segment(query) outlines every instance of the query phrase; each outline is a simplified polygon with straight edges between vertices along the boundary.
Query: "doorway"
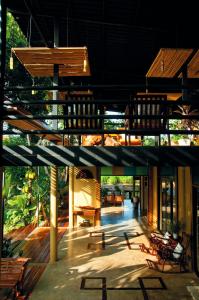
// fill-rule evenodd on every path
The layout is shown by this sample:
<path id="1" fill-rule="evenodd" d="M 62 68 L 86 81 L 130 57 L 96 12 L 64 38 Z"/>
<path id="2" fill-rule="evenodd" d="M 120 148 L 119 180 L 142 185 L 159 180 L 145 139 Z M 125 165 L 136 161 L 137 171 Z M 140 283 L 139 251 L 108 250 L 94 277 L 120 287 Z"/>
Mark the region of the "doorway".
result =
<path id="1" fill-rule="evenodd" d="M 146 198 L 146 192 L 143 190 L 146 189 L 146 179 L 144 180 L 143 176 L 115 176 L 112 175 L 108 176 L 101 176 L 101 225 L 110 224 L 117 224 L 123 221 L 132 220 L 133 218 L 137 218 L 141 216 L 144 200 L 143 201 L 144 195 Z"/>

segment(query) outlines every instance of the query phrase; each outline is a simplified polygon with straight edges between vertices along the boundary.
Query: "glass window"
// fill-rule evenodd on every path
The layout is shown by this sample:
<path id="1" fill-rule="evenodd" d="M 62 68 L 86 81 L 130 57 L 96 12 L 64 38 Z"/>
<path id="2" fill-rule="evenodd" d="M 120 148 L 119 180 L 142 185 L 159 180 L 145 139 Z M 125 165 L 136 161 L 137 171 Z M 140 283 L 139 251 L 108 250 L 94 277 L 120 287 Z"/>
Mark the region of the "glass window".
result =
<path id="1" fill-rule="evenodd" d="M 169 230 L 170 223 L 173 221 L 177 221 L 177 203 L 176 190 L 176 186 L 175 177 L 173 176 L 165 176 L 160 178 L 160 222 L 159 226 L 161 231 L 165 232 Z"/>

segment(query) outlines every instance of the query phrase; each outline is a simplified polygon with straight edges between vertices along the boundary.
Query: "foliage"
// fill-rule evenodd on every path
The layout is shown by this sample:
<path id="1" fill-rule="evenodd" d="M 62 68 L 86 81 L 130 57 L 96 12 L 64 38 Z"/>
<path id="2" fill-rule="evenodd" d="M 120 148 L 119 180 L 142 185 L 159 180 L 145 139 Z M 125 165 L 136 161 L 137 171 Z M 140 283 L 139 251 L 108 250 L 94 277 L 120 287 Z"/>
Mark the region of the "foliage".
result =
<path id="1" fill-rule="evenodd" d="M 116 118 L 114 119 L 105 119 L 104 122 L 104 128 L 107 129 L 111 129 L 109 130 L 114 129 L 123 128 L 125 125 L 124 118 L 123 120 L 121 119 L 117 119 L 117 115 L 120 114 L 121 116 L 122 112 L 118 113 L 119 112 L 106 111 L 106 114 L 109 115 L 116 115 Z"/>
<path id="2" fill-rule="evenodd" d="M 133 176 L 101 176 L 101 182 L 102 186 L 104 184 L 132 184 L 133 182 Z"/>
<path id="3" fill-rule="evenodd" d="M 198 120 L 194 119 L 184 119 L 178 120 L 179 119 L 174 119 L 169 121 L 169 129 L 180 130 L 199 130 L 199 124 Z M 194 117 L 194 115 L 198 115 L 199 113 L 198 109 L 192 109 L 191 105 L 178 105 L 178 109 L 174 110 L 174 113 L 180 114 L 182 116 L 190 116 L 190 115 Z M 190 135 L 178 134 L 176 135 L 172 135 L 172 137 L 171 137 L 174 142 L 175 143 L 179 143 L 177 142 L 181 139 L 187 138 L 185 139 L 190 138 Z"/>
<path id="4" fill-rule="evenodd" d="M 181 119 L 183 120 L 179 120 L 177 126 L 178 129 L 198 130 L 199 128 L 199 124 L 198 120 L 188 119 Z M 173 111 L 183 116 L 185 116 L 192 115 L 190 116 L 198 115 L 199 113 L 198 109 L 193 109 L 192 110 L 191 105 L 178 105 L 178 110 Z"/>
<path id="5" fill-rule="evenodd" d="M 109 189 L 105 187 L 102 187 L 101 192 L 101 196 L 104 197 L 108 195 L 108 193 Z"/>
<path id="6" fill-rule="evenodd" d="M 26 38 L 20 29 L 17 23 L 13 17 L 11 13 L 7 13 L 7 35 L 6 68 L 5 85 L 10 86 L 32 86 L 34 81 L 35 85 L 41 85 L 50 84 L 50 78 L 40 78 L 36 77 L 33 79 L 24 67 L 16 58 L 14 54 L 12 54 L 14 62 L 14 66 L 13 70 L 10 70 L 9 65 L 10 58 L 11 54 L 11 48 L 16 47 L 22 47 L 29 46 Z M 14 100 L 20 103 L 20 99 L 32 100 L 36 100 L 47 99 L 47 91 L 37 91 L 33 96 L 30 91 L 23 91 L 23 93 L 20 91 L 12 91 L 6 94 L 10 100 Z M 27 104 L 22 107 L 32 113 L 44 115 L 48 114 L 49 110 L 50 110 L 48 106 L 44 105 L 37 105 L 31 106 Z M 31 136 L 31 140 L 36 141 L 38 140 L 38 136 Z M 9 124 L 8 126 L 12 128 Z"/>
<path id="7" fill-rule="evenodd" d="M 14 194 L 13 192 L 14 188 L 14 183 L 13 185 L 11 179 L 11 175 L 10 173 L 7 177 L 7 180 L 5 180 L 2 191 L 2 195 L 4 203 L 7 203 L 7 200 L 11 198 Z"/>
<path id="8" fill-rule="evenodd" d="M 114 185 L 118 183 L 118 177 L 116 176 L 111 176 L 108 178 L 108 182 L 106 183 L 110 184 L 113 184 Z"/>
<path id="9" fill-rule="evenodd" d="M 21 145 L 25 145 L 28 146 L 28 142 L 26 137 L 25 136 L 13 135 L 14 136 L 10 136 L 3 139 L 3 144 L 9 146 Z"/>
<path id="10" fill-rule="evenodd" d="M 143 145 L 146 146 L 155 146 L 155 141 L 154 137 L 144 137 Z"/>
<path id="11" fill-rule="evenodd" d="M 23 194 L 18 195 L 14 196 L 6 202 L 8 205 L 5 211 L 6 232 L 8 229 L 19 228 L 28 224 L 32 221 L 32 216 L 30 213 L 31 211 L 36 209 L 35 205 L 28 206 L 27 203 L 28 202 L 27 195 Z"/>
<path id="12" fill-rule="evenodd" d="M 109 176 L 101 176 L 101 184 L 107 184 Z"/>

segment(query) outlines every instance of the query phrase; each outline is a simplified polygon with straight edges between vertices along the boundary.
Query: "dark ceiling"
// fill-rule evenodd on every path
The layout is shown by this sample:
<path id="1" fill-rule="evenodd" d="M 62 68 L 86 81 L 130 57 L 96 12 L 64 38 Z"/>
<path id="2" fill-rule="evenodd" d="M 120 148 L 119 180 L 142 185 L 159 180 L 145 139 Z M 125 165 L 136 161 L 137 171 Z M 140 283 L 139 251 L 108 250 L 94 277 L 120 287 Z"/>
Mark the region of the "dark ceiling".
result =
<path id="1" fill-rule="evenodd" d="M 8 0 L 7 3 L 8 8 L 13 14 L 25 34 L 30 41 L 31 46 L 53 46 L 53 40 L 54 20 L 57 19 L 59 26 L 59 46 L 87 46 L 92 76 L 89 78 L 74 78 L 74 82 L 78 84 L 83 81 L 83 83 L 106 84 L 124 84 L 145 83 L 145 75 L 158 52 L 160 48 L 166 47 L 173 48 L 198 48 L 198 16 L 197 1 L 189 1 L 187 2 L 170 0 L 156 1 L 130 0 L 59 0 L 54 1 L 48 0 Z M 30 34 L 30 11 L 32 14 L 32 25 Z"/>

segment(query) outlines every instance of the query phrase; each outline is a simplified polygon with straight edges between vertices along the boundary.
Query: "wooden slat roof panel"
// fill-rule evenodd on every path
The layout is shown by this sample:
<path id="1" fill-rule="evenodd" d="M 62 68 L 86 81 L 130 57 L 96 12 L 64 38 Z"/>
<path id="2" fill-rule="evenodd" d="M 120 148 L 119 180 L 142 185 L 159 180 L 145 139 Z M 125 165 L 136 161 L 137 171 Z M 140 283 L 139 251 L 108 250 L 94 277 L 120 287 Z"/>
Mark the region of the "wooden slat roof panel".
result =
<path id="1" fill-rule="evenodd" d="M 188 77 L 191 78 L 199 78 L 199 50 L 198 50 L 190 62 L 188 66 Z"/>
<path id="2" fill-rule="evenodd" d="M 12 48 L 12 51 L 27 70 L 31 75 L 31 76 L 35 76 L 42 77 L 48 76 L 53 77 L 53 65 L 58 63 L 59 67 L 59 77 L 68 76 L 90 76 L 90 67 L 89 65 L 87 47 L 71 47 L 55 48 L 31 47 L 29 48 Z M 84 60 L 86 60 L 86 70 L 84 70 Z"/>
<path id="3" fill-rule="evenodd" d="M 156 77 L 169 78 L 173 78 L 178 71 L 183 65 L 192 53 L 193 49 L 189 49 L 169 48 L 161 48 L 158 53 L 149 70 L 146 75 L 146 77 Z"/>

